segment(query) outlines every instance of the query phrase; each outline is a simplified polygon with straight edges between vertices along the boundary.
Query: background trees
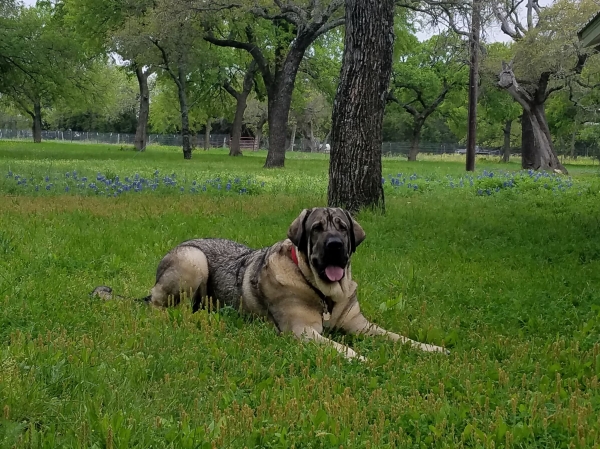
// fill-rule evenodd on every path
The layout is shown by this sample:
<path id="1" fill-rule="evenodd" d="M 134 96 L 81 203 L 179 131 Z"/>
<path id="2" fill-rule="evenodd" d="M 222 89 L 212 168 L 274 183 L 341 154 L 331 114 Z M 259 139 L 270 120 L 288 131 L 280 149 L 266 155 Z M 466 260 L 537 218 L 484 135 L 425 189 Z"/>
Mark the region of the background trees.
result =
<path id="1" fill-rule="evenodd" d="M 576 34 L 597 10 L 596 4 L 592 1 L 557 0 L 551 7 L 541 7 L 536 0 L 521 1 L 510 0 L 493 5 L 496 18 L 501 23 L 502 31 L 513 39 L 513 61 L 503 64 L 499 76 L 499 85 L 508 92 L 523 109 L 522 120 L 522 168 L 547 169 L 566 172 L 556 155 L 545 112 L 545 104 L 552 93 L 565 88 L 568 83 L 579 77 L 591 50 L 582 48 Z"/>
<path id="2" fill-rule="evenodd" d="M 41 142 L 41 134 L 43 123 L 43 112 L 52 104 L 58 102 L 77 104 L 83 102 L 91 105 L 96 99 L 80 95 L 85 88 L 90 93 L 94 91 L 93 86 L 102 80 L 94 74 L 104 68 L 86 51 L 78 35 L 71 30 L 66 24 L 61 10 L 52 6 L 49 2 L 39 2 L 36 7 L 26 8 L 19 5 L 9 4 L 2 7 L 1 55 L 0 64 L 2 79 L 0 86 L 0 93 L 4 102 L 12 105 L 31 118 L 34 142 Z M 96 94 L 102 90 L 95 89 Z"/>
<path id="3" fill-rule="evenodd" d="M 89 131 L 136 132 L 135 148 L 144 150 L 150 132 L 181 133 L 185 158 L 191 156 L 194 145 L 207 147 L 212 128 L 231 135 L 230 153 L 238 156 L 240 136 L 255 136 L 269 151 L 265 166 L 282 166 L 286 150 L 323 151 L 332 140 L 334 102 L 340 78 L 345 33 L 343 0 L 280 1 L 178 0 L 58 0 L 29 7 L 7 0 L 0 5 L 0 110 L 4 124 L 30 122 L 38 141 L 43 127 Z M 592 0 L 558 0 L 543 8 L 533 0 L 509 0 L 484 7 L 484 16 L 500 25 L 510 43 L 485 42 L 490 21 L 484 23 L 478 122 L 478 145 L 501 150 L 507 162 L 512 150 L 522 153 L 522 167 L 563 170 L 558 156 L 575 157 L 578 152 L 595 150 L 600 63 L 593 50 L 580 48 L 576 33 L 598 10 Z M 385 140 L 410 142 L 407 158 L 415 160 L 425 143 L 463 144 L 466 136 L 467 26 L 464 2 L 439 3 L 432 0 L 418 4 L 397 2 L 395 12 L 393 71 L 388 88 L 382 135 Z M 441 26 L 425 39 L 417 32 L 433 23 Z M 502 84 L 498 84 L 503 60 Z"/>

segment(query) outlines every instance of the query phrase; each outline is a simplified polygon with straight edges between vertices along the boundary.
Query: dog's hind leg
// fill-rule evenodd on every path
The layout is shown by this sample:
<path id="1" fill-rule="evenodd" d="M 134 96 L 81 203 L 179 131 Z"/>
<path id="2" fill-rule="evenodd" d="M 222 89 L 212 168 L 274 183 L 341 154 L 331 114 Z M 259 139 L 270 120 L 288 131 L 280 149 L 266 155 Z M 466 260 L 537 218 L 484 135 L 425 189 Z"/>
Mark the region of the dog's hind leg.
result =
<path id="1" fill-rule="evenodd" d="M 149 302 L 152 306 L 165 307 L 178 304 L 183 294 L 193 301 L 192 305 L 197 311 L 196 298 L 206 294 L 209 273 L 207 257 L 199 248 L 185 246 L 177 248 L 165 256 L 158 266 L 156 283 L 152 289 Z"/>

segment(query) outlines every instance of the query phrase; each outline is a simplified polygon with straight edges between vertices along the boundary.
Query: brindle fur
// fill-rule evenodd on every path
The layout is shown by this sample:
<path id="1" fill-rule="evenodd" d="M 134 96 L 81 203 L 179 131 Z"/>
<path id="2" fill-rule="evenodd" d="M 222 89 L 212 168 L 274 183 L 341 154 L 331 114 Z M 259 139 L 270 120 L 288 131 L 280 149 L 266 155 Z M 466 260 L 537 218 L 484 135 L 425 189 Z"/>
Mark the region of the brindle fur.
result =
<path id="1" fill-rule="evenodd" d="M 165 255 L 158 265 L 155 284 L 146 300 L 155 307 L 166 307 L 179 302 L 182 292 L 191 294 L 193 311 L 199 310 L 209 297 L 248 314 L 266 317 L 281 332 L 291 332 L 300 339 L 329 344 L 348 358 L 365 359 L 352 349 L 322 336 L 324 324 L 324 303 L 329 305 L 330 312 L 329 327 L 353 334 L 382 335 L 394 341 L 400 341 L 429 352 L 447 352 L 444 348 L 415 341 L 384 329 L 368 321 L 361 312 L 356 293 L 357 284 L 352 280 L 350 258 L 365 237 L 364 229 L 345 210 L 337 208 L 304 209 L 288 228 L 288 238 L 264 249 L 254 250 L 233 241 L 222 239 L 196 239 L 183 242 Z M 338 282 L 329 282 L 324 269 L 333 264 L 344 268 L 344 277 Z M 104 299 L 112 299 L 112 289 L 102 286 L 95 289 L 92 293 Z M 291 252 L 295 245 L 299 264 L 293 262 Z M 334 250 L 327 244 L 333 240 L 337 242 Z"/>

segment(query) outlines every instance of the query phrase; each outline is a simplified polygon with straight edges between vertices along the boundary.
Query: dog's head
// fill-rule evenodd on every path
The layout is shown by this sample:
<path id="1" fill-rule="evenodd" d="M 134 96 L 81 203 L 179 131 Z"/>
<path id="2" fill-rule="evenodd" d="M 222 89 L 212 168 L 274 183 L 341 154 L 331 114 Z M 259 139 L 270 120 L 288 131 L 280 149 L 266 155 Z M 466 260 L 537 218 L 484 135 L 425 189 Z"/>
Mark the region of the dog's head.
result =
<path id="1" fill-rule="evenodd" d="M 288 230 L 288 237 L 305 257 L 311 267 L 323 281 L 332 283 L 340 281 L 344 276 L 352 255 L 365 237 L 365 233 L 361 226 L 352 218 L 349 212 L 339 208 L 315 208 L 311 209 L 304 209 L 291 225 Z"/>

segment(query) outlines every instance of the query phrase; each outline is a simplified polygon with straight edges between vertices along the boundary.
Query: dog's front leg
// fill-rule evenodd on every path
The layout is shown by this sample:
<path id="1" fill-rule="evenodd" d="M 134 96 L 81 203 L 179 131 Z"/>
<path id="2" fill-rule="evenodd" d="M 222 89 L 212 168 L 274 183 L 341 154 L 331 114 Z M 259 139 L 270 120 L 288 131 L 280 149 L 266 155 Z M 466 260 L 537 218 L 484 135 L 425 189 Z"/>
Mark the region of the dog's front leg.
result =
<path id="1" fill-rule="evenodd" d="M 384 336 L 393 341 L 399 341 L 404 344 L 409 343 L 414 347 L 427 352 L 441 352 L 449 355 L 449 351 L 442 347 L 423 343 L 416 341 L 404 336 L 388 331 L 377 325 L 368 321 L 360 311 L 358 301 L 353 304 L 345 315 L 346 319 L 339 325 L 343 330 L 351 334 L 360 334 L 374 336 Z"/>
<path id="2" fill-rule="evenodd" d="M 294 335 L 299 339 L 305 341 L 314 341 L 321 344 L 326 344 L 334 347 L 342 355 L 349 359 L 353 359 L 355 358 L 361 361 L 366 361 L 366 358 L 357 354 L 354 350 L 348 347 L 322 336 L 314 327 L 297 325 L 299 326 L 294 326 L 293 331 Z"/>

